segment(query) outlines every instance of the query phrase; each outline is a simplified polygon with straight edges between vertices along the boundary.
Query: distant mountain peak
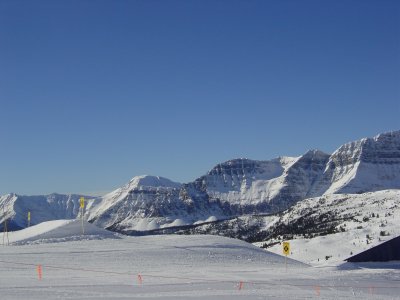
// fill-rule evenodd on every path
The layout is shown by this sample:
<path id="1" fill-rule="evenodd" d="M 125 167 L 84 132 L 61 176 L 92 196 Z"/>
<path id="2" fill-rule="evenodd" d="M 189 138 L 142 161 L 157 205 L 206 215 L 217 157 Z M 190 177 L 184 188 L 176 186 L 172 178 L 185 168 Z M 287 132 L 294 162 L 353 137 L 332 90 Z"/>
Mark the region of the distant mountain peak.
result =
<path id="1" fill-rule="evenodd" d="M 381 133 L 377 135 L 372 138 L 373 139 L 376 141 L 377 141 L 383 138 L 385 139 L 389 138 L 394 139 L 400 139 L 400 130 L 396 130 L 398 131 L 391 131 L 383 133 Z"/>
<path id="2" fill-rule="evenodd" d="M 391 131 L 393 132 L 383 133 L 371 138 L 365 138 L 342 145 L 332 154 L 326 166 L 323 179 L 325 187 L 325 194 L 340 193 L 362 193 L 368 191 L 376 191 L 386 189 L 396 189 L 400 188 L 400 131 Z"/>
<path id="3" fill-rule="evenodd" d="M 133 189 L 143 187 L 152 187 L 156 188 L 160 187 L 165 188 L 180 188 L 182 184 L 180 183 L 174 182 L 166 178 L 158 176 L 144 175 L 139 175 L 141 176 L 136 176 L 132 178 L 128 184 L 129 185 L 129 189 Z"/>
<path id="4" fill-rule="evenodd" d="M 330 155 L 318 149 L 312 149 L 308 151 L 302 156 L 325 156 Z"/>

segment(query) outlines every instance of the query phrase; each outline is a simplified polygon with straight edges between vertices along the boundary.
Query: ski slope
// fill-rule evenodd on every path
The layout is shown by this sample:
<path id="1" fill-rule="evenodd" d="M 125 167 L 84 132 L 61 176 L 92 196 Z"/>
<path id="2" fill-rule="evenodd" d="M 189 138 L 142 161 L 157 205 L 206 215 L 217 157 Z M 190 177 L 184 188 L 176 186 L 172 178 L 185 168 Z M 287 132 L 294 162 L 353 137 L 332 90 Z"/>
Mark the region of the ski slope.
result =
<path id="1" fill-rule="evenodd" d="M 317 297 L 324 299 L 396 299 L 400 291 L 400 275 L 399 264 L 395 263 L 388 265 L 382 264 L 367 268 L 363 265 L 348 264 L 333 268 L 316 268 L 288 259 L 286 266 L 284 257 L 260 249 L 242 241 L 216 236 L 182 236 L 172 235 L 137 237 L 116 236 L 101 229 L 87 226 L 87 235 L 79 234 L 80 223 L 76 221 L 54 221 L 21 230 L 18 237 L 14 232 L 10 232 L 10 245 L 0 246 L 0 299 L 9 299 L 181 299 L 307 299 Z M 86 235 L 96 236 L 98 239 L 88 239 Z"/>

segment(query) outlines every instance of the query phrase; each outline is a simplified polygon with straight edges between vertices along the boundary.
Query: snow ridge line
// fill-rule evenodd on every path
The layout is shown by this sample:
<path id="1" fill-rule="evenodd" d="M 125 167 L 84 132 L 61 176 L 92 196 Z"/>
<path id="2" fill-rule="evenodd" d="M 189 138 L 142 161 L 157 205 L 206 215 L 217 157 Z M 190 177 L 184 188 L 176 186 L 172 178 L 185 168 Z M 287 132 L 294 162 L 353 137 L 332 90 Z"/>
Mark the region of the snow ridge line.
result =
<path id="1" fill-rule="evenodd" d="M 180 279 L 185 280 L 205 282 L 228 283 L 237 284 L 238 282 L 243 284 L 260 285 L 280 286 L 303 287 L 308 287 L 313 288 L 317 287 L 322 288 L 328 288 L 332 289 L 339 288 L 344 288 L 371 289 L 371 285 L 366 286 L 340 285 L 306 284 L 275 283 L 270 281 L 249 281 L 241 280 L 237 281 L 229 280 L 221 280 L 201 278 L 187 277 L 169 276 L 165 276 L 142 273 L 140 273 L 141 277 L 159 278 L 168 279 Z M 138 275 L 131 272 L 123 272 L 109 271 L 80 268 L 67 267 L 47 265 L 39 265 L 43 268 L 78 271 L 99 273 L 103 274 L 124 275 L 135 276 Z M 29 263 L 25 263 L 9 261 L 0 260 L 0 263 L 8 264 L 13 265 L 20 265 L 37 267 L 39 264 Z M 400 289 L 400 286 L 378 286 L 374 285 L 373 288 L 376 289 Z M 384 280 L 387 281 L 394 282 L 399 280 Z"/>

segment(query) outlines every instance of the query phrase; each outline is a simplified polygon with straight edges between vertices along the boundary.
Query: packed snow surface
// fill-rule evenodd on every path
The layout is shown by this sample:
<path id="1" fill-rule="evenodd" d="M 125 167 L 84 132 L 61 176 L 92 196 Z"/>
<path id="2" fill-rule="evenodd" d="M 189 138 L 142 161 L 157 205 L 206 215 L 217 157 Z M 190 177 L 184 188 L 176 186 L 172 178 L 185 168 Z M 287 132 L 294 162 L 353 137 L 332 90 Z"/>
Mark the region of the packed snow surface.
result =
<path id="1" fill-rule="evenodd" d="M 307 299 L 317 297 L 325 299 L 397 299 L 400 289 L 400 272 L 398 263 L 373 265 L 347 264 L 337 268 L 316 268 L 288 259 L 286 266 L 284 257 L 265 251 L 242 241 L 216 236 L 179 236 L 173 235 L 157 236 L 108 238 L 115 236 L 103 230 L 88 226 L 87 231 L 103 239 L 89 240 L 84 235 L 79 234 L 79 222 L 57 221 L 31 227 L 20 231 L 20 237 L 14 236 L 14 242 L 29 239 L 37 242 L 18 245 L 5 245 L 0 248 L 0 299 L 142 299 Z M 52 239 L 56 237 L 68 238 L 68 230 L 75 240 L 61 239 Z M 10 243 L 15 232 L 9 232 Z M 47 239 L 42 238 L 47 234 Z"/>

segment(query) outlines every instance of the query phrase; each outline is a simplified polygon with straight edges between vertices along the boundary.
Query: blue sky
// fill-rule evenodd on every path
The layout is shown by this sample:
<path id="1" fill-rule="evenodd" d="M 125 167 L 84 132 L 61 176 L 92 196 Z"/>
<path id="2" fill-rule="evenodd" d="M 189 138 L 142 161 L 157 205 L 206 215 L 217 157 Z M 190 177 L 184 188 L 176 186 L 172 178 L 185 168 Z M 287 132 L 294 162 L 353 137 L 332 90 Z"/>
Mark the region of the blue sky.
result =
<path id="1" fill-rule="evenodd" d="M 163 176 L 175 181 L 188 182 L 204 174 L 217 163 L 234 158 L 271 159 L 278 156 L 299 156 L 311 148 L 331 152 L 344 143 L 383 132 L 400 129 L 400 1 L 337 0 L 333 1 L 204 1 L 152 1 L 40 1 L 0 0 L 0 194 L 12 192 L 23 194 L 72 193 L 100 194 L 118 187 L 135 175 L 148 174 Z"/>

